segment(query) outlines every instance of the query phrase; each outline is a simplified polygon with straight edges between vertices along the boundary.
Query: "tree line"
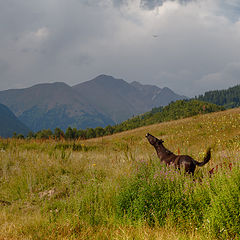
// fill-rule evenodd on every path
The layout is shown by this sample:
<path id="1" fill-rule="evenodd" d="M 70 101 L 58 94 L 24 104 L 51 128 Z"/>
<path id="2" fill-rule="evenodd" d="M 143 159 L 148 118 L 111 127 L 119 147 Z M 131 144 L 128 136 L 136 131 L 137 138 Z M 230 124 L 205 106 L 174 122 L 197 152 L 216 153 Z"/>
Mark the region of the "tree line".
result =
<path id="1" fill-rule="evenodd" d="M 240 105 L 240 85 L 238 85 L 225 90 L 221 90 L 209 91 L 207 92 L 203 95 L 201 95 L 195 99 L 212 103 L 223 106 L 228 109 L 228 108 L 232 108 L 239 107 Z"/>
<path id="2" fill-rule="evenodd" d="M 65 132 L 59 128 L 55 128 L 54 131 L 48 129 L 44 129 L 35 133 L 31 131 L 26 137 L 28 139 L 54 139 L 58 140 L 63 139 L 68 140 L 87 139 L 106 136 L 125 131 L 148 125 L 157 123 L 189 117 L 200 114 L 202 114 L 224 110 L 224 107 L 214 104 L 201 101 L 194 99 L 189 100 L 180 100 L 173 102 L 168 105 L 164 107 L 153 108 L 151 111 L 141 115 L 132 118 L 119 124 L 113 126 L 109 125 L 105 127 L 98 127 L 94 128 L 80 129 L 68 127 Z M 26 138 L 21 134 L 17 135 L 16 132 L 13 137 L 16 138 Z"/>
<path id="3" fill-rule="evenodd" d="M 94 128 L 88 128 L 84 130 L 82 129 L 73 128 L 69 126 L 66 130 L 65 132 L 59 128 L 55 128 L 53 131 L 49 129 L 44 129 L 39 131 L 35 133 L 31 131 L 29 132 L 27 136 L 25 136 L 22 134 L 18 134 L 18 136 L 15 132 L 13 135 L 13 138 L 24 139 L 24 138 L 31 139 L 54 139 L 58 140 L 63 139 L 67 140 L 88 139 L 98 137 L 100 137 L 113 134 L 114 132 L 114 127 L 109 125 L 104 128 L 100 127 Z"/>

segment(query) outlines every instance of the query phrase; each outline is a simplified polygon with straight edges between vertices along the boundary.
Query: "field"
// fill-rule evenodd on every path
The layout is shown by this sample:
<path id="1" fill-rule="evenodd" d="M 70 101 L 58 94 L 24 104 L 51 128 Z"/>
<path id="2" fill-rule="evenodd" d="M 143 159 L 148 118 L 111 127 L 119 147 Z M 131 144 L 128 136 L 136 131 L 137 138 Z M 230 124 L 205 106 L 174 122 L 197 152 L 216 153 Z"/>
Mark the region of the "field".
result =
<path id="1" fill-rule="evenodd" d="M 240 231 L 240 108 L 231 110 L 148 126 L 106 137 L 74 142 L 47 140 L 48 141 L 32 140 L 0 139 L 0 240 L 5 239 L 240 239 Z M 147 141 L 144 135 L 148 132 L 163 139 L 165 146 L 173 152 L 190 155 L 201 162 L 208 147 L 212 147 L 212 157 L 209 163 L 202 167 L 197 167 L 194 179 L 190 176 L 171 168 L 167 168 L 159 162 L 154 149 Z M 213 168 L 213 173 L 210 177 L 209 171 Z"/>

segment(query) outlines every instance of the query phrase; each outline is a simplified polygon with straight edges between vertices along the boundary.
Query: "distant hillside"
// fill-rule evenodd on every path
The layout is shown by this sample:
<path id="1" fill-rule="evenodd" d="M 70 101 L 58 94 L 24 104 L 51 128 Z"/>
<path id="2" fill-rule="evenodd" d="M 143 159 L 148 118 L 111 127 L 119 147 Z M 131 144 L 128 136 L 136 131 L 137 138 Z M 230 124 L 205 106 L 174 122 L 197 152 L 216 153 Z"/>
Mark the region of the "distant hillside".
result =
<path id="1" fill-rule="evenodd" d="M 135 81 L 130 84 L 137 89 L 142 95 L 144 98 L 145 103 L 147 103 L 149 109 L 150 108 L 151 109 L 155 107 L 164 106 L 168 105 L 171 102 L 175 102 L 173 101 L 184 99 L 188 99 L 188 97 L 179 95 L 175 93 L 170 89 L 166 87 L 162 88 L 162 89 L 156 86 L 152 85 L 144 85 L 139 83 Z"/>
<path id="2" fill-rule="evenodd" d="M 66 130 L 68 126 L 85 129 L 87 128 L 104 127 L 108 125 L 113 125 L 121 122 L 131 117 L 148 111 L 157 106 L 164 106 L 171 102 L 185 97 L 176 94 L 168 88 L 161 89 L 155 86 L 145 85 L 135 82 L 130 84 L 121 79 L 116 79 L 110 76 L 101 75 L 91 80 L 72 87 L 64 83 L 59 82 L 46 84 L 39 84 L 29 88 L 21 89 L 13 89 L 4 91 L 0 91 L 0 102 L 9 107 L 18 118 L 27 126 L 36 132 L 42 129 L 49 129 L 53 130 L 57 127 Z"/>
<path id="3" fill-rule="evenodd" d="M 64 83 L 53 83 L 51 84 L 39 84 L 29 88 L 14 90 L 9 90 L 0 92 L 0 101 L 9 107 L 21 121 L 34 131 L 37 131 L 46 128 L 53 129 L 57 127 L 64 129 L 64 130 L 69 126 L 81 128 L 87 128 L 89 125 L 95 127 L 114 123 L 111 119 L 98 111 L 95 107 L 88 104 L 82 96 L 71 87 Z"/>
<path id="4" fill-rule="evenodd" d="M 196 98 L 199 100 L 208 102 L 223 106 L 226 108 L 232 108 L 239 107 L 240 105 L 240 85 L 239 85 L 230 88 L 226 90 L 221 90 L 209 91 L 204 94 L 205 95 L 200 95 L 200 96 Z"/>
<path id="5" fill-rule="evenodd" d="M 225 109 L 221 106 L 217 106 L 217 105 L 197 100 L 179 100 L 164 107 L 155 108 L 151 111 L 141 115 L 132 118 L 117 125 L 113 126 L 108 125 L 104 128 L 98 127 L 94 129 L 93 128 L 89 128 L 85 130 L 68 128 L 65 133 L 60 131 L 56 133 L 52 133 L 51 131 L 43 130 L 32 137 L 41 138 L 50 138 L 48 137 L 59 138 L 61 134 L 61 136 L 67 139 L 86 139 L 104 136 L 133 129 L 140 127 L 158 123 L 185 118 L 197 115 L 220 111 Z"/>
<path id="6" fill-rule="evenodd" d="M 132 129 L 139 127 L 163 122 L 172 120 L 176 120 L 193 116 L 200 114 L 204 114 L 214 112 L 220 111 L 224 110 L 224 107 L 214 104 L 201 101 L 192 99 L 193 100 L 180 100 L 173 102 L 168 105 L 164 107 L 154 108 L 149 112 L 135 117 L 123 122 L 120 124 L 115 126 L 115 132 Z"/>
<path id="7" fill-rule="evenodd" d="M 73 89 L 77 91 L 87 102 L 94 106 L 100 111 L 104 113 L 116 123 L 123 121 L 132 116 L 136 114 L 142 113 L 149 110 L 146 103 L 145 105 L 144 99 L 140 93 L 132 86 L 123 80 L 121 79 L 116 79 L 110 76 L 101 75 L 96 78 L 92 80 L 73 86 Z"/>
<path id="8" fill-rule="evenodd" d="M 27 135 L 27 134 L 30 130 L 12 113 L 5 105 L 1 104 L 0 105 L 0 137 L 6 138 L 8 137 L 12 137 L 14 132 L 15 132 L 18 134 L 20 134 Z"/>
<path id="9" fill-rule="evenodd" d="M 168 88 L 161 89 L 155 86 L 149 85 L 143 85 L 137 82 L 133 82 L 130 84 L 125 81 L 121 79 L 116 79 L 110 76 L 105 75 L 101 75 L 91 80 L 72 87 L 82 95 L 86 101 L 97 108 L 100 111 L 105 114 L 109 117 L 116 123 L 122 122 L 130 117 L 143 113 L 157 106 L 164 106 L 175 100 L 187 98 L 176 94 Z"/>

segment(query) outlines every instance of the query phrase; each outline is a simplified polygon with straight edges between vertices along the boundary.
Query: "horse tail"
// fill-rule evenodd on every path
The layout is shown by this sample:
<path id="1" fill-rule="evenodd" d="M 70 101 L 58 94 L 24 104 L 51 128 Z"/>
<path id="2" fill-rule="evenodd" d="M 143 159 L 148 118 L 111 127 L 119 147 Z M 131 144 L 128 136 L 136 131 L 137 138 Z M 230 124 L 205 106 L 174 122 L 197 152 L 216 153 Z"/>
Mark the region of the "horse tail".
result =
<path id="1" fill-rule="evenodd" d="M 207 152 L 204 158 L 203 162 L 199 162 L 195 160 L 194 161 L 195 165 L 200 166 L 200 167 L 206 165 L 204 164 L 208 163 L 211 157 L 211 148 L 208 148 Z"/>

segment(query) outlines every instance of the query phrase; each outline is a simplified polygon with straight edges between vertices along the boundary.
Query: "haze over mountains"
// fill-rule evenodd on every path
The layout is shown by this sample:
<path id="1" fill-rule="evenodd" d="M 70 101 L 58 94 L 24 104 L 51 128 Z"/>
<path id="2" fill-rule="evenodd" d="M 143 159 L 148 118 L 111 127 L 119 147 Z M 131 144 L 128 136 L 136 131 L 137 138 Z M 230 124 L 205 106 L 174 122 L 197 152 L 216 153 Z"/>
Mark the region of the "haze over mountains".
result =
<path id="1" fill-rule="evenodd" d="M 0 136 L 5 138 L 10 137 L 12 137 L 14 132 L 18 133 L 27 134 L 30 130 L 4 105 L 2 104 L 0 104 Z"/>
<path id="2" fill-rule="evenodd" d="M 147 85 L 143 85 L 137 82 L 128 83 L 121 79 L 116 79 L 110 76 L 105 75 L 101 75 L 91 80 L 72 87 L 64 83 L 59 82 L 48 84 L 39 84 L 29 88 L 21 89 L 13 89 L 0 91 L 0 103 L 5 105 L 28 127 L 33 131 L 37 131 L 46 128 L 54 129 L 58 127 L 64 130 L 69 126 L 83 129 L 93 127 L 111 125 L 121 122 L 135 115 L 143 113 L 150 110 L 154 107 L 164 106 L 173 101 L 186 98 L 175 93 L 166 87 L 162 89 L 156 86 Z"/>

